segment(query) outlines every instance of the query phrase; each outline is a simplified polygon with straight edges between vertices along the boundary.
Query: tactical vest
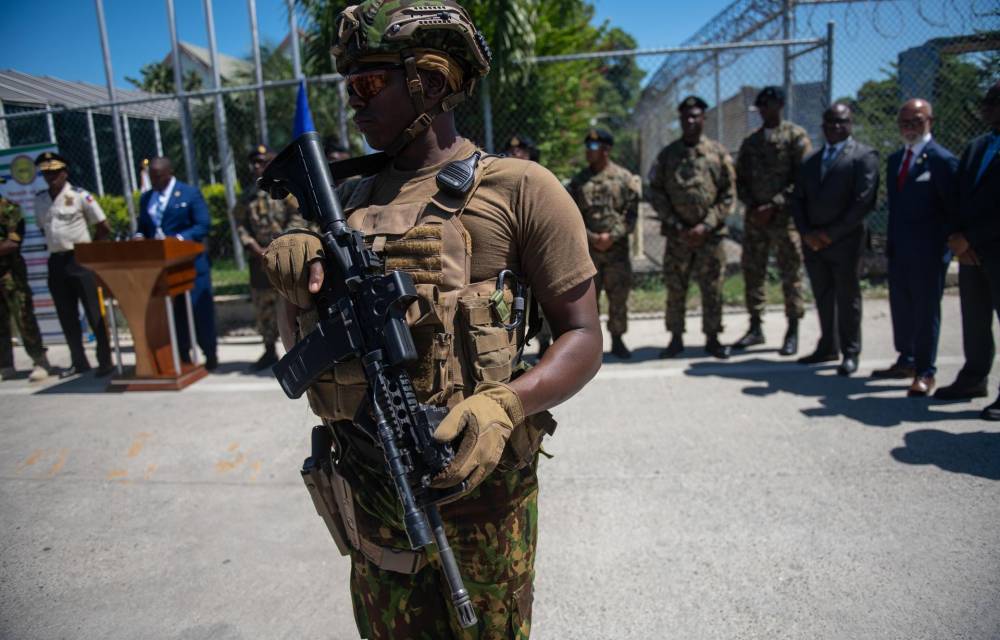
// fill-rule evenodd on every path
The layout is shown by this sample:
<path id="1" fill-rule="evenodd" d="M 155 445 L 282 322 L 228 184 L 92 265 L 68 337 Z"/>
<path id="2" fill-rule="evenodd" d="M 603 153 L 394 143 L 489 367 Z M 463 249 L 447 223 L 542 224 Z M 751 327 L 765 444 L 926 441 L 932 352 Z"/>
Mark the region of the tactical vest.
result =
<path id="1" fill-rule="evenodd" d="M 363 232 L 366 244 L 383 259 L 385 271 L 402 270 L 412 275 L 419 298 L 408 310 L 407 318 L 419 356 L 408 368 L 419 401 L 430 405 L 453 407 L 474 392 L 480 382 L 510 382 L 519 363 L 519 344 L 524 328 L 508 332 L 490 295 L 497 290 L 496 279 L 471 283 L 471 237 L 460 219 L 490 165 L 499 158 L 487 156 L 480 162 L 472 188 L 464 197 L 439 191 L 426 203 L 370 205 L 376 175 L 358 181 L 343 205 L 349 226 Z M 353 420 L 368 391 L 360 362 L 355 360 L 334 367 L 306 392 L 313 412 L 328 421 Z M 531 417 L 512 433 L 501 467 L 520 468 L 532 461 L 545 433 L 553 433 L 556 423 L 547 411 Z M 314 311 L 299 316 L 299 328 L 303 336 L 313 330 L 318 318 Z M 504 298 L 510 305 L 513 294 L 505 288 Z"/>

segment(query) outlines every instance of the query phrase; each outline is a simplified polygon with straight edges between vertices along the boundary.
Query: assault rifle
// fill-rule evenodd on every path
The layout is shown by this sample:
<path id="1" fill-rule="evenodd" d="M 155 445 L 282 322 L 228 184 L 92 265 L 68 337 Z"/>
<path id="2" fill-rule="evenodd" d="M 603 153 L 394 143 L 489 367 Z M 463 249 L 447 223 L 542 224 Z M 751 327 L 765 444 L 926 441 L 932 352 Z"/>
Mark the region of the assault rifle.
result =
<path id="1" fill-rule="evenodd" d="M 401 271 L 384 272 L 382 260 L 364 244 L 363 234 L 348 227 L 317 132 L 302 134 L 275 157 L 257 183 L 275 199 L 294 194 L 305 218 L 319 223 L 325 256 L 323 289 L 313 297 L 319 318 L 316 328 L 289 351 L 273 369 L 287 397 L 299 398 L 318 378 L 336 365 L 358 358 L 362 365 L 369 390 L 354 420 L 380 448 L 403 510 L 403 521 L 411 547 L 417 551 L 435 541 L 461 627 L 476 625 L 476 616 L 446 536 L 437 503 L 464 490 L 464 483 L 444 492 L 430 487 L 431 480 L 454 459 L 452 445 L 435 441 L 432 434 L 448 410 L 419 403 L 404 365 L 416 360 L 418 354 L 405 316 L 407 308 L 418 298 L 411 275 Z"/>

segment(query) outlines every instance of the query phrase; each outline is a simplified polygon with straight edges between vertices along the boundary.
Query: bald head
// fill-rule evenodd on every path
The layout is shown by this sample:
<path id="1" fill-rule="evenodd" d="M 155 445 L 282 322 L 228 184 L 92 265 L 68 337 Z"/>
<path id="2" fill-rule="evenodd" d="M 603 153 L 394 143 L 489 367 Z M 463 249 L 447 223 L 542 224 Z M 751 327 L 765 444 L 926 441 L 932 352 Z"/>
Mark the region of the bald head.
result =
<path id="1" fill-rule="evenodd" d="M 173 168 L 172 163 L 167 157 L 154 157 L 150 160 L 148 169 L 150 182 L 154 190 L 161 192 L 168 186 L 173 175 Z"/>
<path id="2" fill-rule="evenodd" d="M 906 145 L 914 145 L 930 133 L 933 120 L 933 111 L 931 103 L 921 98 L 914 98 L 904 103 L 898 112 L 897 121 L 901 137 Z"/>

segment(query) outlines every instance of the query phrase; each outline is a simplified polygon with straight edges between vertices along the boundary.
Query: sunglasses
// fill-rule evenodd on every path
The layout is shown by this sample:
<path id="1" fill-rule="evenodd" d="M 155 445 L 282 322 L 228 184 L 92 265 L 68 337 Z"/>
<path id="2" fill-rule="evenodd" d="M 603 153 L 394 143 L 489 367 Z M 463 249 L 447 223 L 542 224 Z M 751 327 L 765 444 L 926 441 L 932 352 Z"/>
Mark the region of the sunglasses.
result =
<path id="1" fill-rule="evenodd" d="M 357 96 L 363 100 L 368 101 L 375 97 L 384 90 L 388 83 L 388 76 L 389 72 L 402 68 L 398 66 L 370 69 L 359 72 L 346 75 L 345 80 L 347 84 L 348 95 Z"/>

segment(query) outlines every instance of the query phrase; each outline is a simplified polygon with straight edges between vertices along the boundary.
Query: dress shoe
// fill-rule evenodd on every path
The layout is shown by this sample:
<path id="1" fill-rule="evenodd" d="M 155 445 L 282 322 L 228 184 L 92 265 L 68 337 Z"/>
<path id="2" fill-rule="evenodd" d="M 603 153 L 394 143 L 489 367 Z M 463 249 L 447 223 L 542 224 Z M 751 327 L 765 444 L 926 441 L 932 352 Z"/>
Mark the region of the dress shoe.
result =
<path id="1" fill-rule="evenodd" d="M 736 350 L 742 350 L 752 346 L 763 344 L 765 343 L 765 337 L 763 333 L 760 320 L 752 319 L 749 330 L 738 340 L 731 347 Z"/>
<path id="2" fill-rule="evenodd" d="M 63 379 L 88 372 L 92 369 L 89 364 L 80 364 L 76 365 L 73 365 L 67 369 L 62 370 L 59 375 L 59 379 Z"/>
<path id="3" fill-rule="evenodd" d="M 99 365 L 95 372 L 95 377 L 104 377 L 109 375 L 115 370 L 115 366 L 110 363 L 102 365 Z"/>
<path id="4" fill-rule="evenodd" d="M 981 419 L 991 421 L 1000 421 L 1000 398 L 983 409 L 980 415 Z"/>
<path id="5" fill-rule="evenodd" d="M 857 356 L 845 356 L 837 369 L 837 374 L 840 376 L 849 376 L 856 372 L 858 368 L 858 361 Z"/>
<path id="6" fill-rule="evenodd" d="M 713 336 L 708 339 L 706 343 L 705 349 L 708 354 L 718 359 L 725 360 L 730 358 L 730 348 L 721 344 L 716 337 Z"/>
<path id="7" fill-rule="evenodd" d="M 612 340 L 611 353 L 621 359 L 630 359 L 632 356 L 631 352 L 624 343 L 621 336 L 617 335 L 613 335 Z"/>
<path id="8" fill-rule="evenodd" d="M 936 386 L 936 382 L 933 376 L 928 375 L 926 376 L 916 376 L 907 392 L 907 397 L 926 397 L 931 394 Z"/>
<path id="9" fill-rule="evenodd" d="M 16 378 L 17 374 L 15 367 L 3 367 L 0 371 L 0 380 L 12 380 Z"/>
<path id="10" fill-rule="evenodd" d="M 819 351 L 817 351 L 809 355 L 802 357 L 797 360 L 798 363 L 808 365 L 829 362 L 835 361 L 839 359 L 839 355 L 836 353 L 826 353 Z"/>
<path id="11" fill-rule="evenodd" d="M 890 367 L 883 369 L 879 369 L 872 371 L 871 377 L 875 378 L 890 379 L 909 379 L 917 377 L 915 368 L 911 365 L 907 365 L 897 362 Z"/>
<path id="12" fill-rule="evenodd" d="M 217 369 L 219 365 L 218 359 L 216 355 L 212 354 L 213 355 L 206 356 L 206 360 L 204 366 L 207 371 L 213 371 Z"/>
<path id="13" fill-rule="evenodd" d="M 798 352 L 798 325 L 797 321 L 791 321 L 789 325 L 783 340 L 782 346 L 779 350 L 779 355 L 784 356 L 791 356 Z"/>
<path id="14" fill-rule="evenodd" d="M 660 352 L 659 357 L 665 359 L 673 358 L 685 350 L 682 338 L 679 335 L 675 334 L 668 346 Z"/>
<path id="15" fill-rule="evenodd" d="M 961 383 L 957 381 L 953 384 L 938 388 L 933 397 L 940 400 L 964 400 L 976 398 L 986 397 L 988 393 L 985 381 L 979 384 L 970 385 Z"/>
<path id="16" fill-rule="evenodd" d="M 273 346 L 271 348 L 267 349 L 263 355 L 255 362 L 248 367 L 249 372 L 254 373 L 271 367 L 279 361 Z"/>

